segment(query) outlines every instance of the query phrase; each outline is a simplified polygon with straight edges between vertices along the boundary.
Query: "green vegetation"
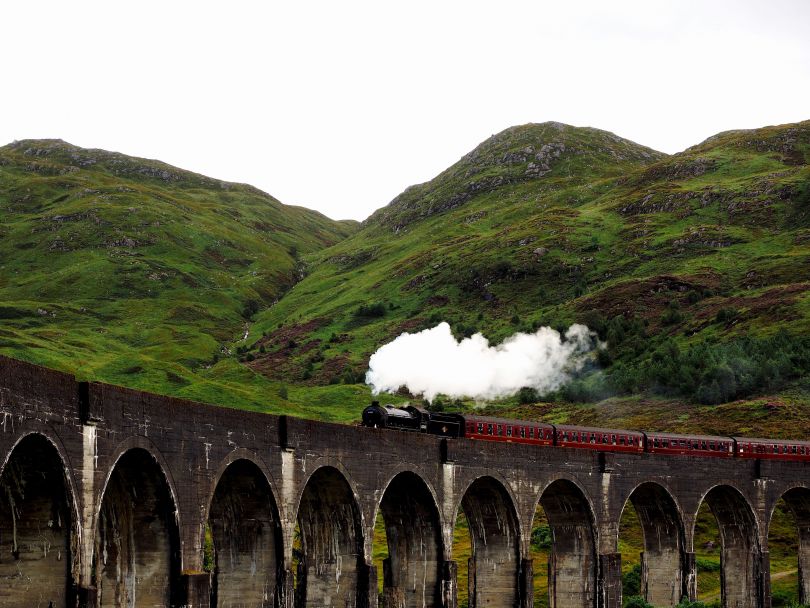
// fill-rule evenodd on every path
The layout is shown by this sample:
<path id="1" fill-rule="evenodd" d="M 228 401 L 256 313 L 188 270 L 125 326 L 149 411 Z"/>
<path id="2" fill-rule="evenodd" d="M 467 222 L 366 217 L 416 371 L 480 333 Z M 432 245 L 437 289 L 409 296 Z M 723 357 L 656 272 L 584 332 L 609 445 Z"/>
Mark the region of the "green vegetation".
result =
<path id="1" fill-rule="evenodd" d="M 808 390 L 810 315 L 810 122 L 792 125 L 721 134 L 671 157 L 603 131 L 549 123 L 515 126 L 488 139 L 433 180 L 408 189 L 359 226 L 286 205 L 248 186 L 225 183 L 159 163 L 52 141 L 22 141 L 0 148 L 0 352 L 95 379 L 229 406 L 350 422 L 370 396 L 363 382 L 369 356 L 392 337 L 447 321 L 458 338 L 482 331 L 494 344 L 517 331 L 585 323 L 607 343 L 595 361 L 557 394 L 539 395 L 530 388 L 491 406 L 492 412 L 547 420 L 714 432 L 810 432 L 810 419 L 804 411 Z M 463 409 L 472 403 L 444 401 L 437 408 Z M 656 415 L 676 409 L 678 417 Z"/>
<path id="2" fill-rule="evenodd" d="M 227 406 L 353 423 L 371 395 L 363 382 L 369 356 L 391 338 L 448 321 L 457 339 L 481 331 L 494 344 L 516 332 L 584 323 L 607 345 L 574 380 L 554 394 L 540 395 L 528 386 L 513 397 L 485 405 L 481 412 L 507 417 L 628 428 L 769 436 L 802 436 L 810 432 L 810 121 L 797 124 L 723 133 L 671 157 L 605 132 L 551 123 L 523 125 L 491 137 L 430 182 L 411 187 L 361 224 L 337 222 L 305 209 L 287 206 L 249 186 L 222 182 L 152 161 L 50 141 L 22 141 L 0 148 L 0 352 L 93 379 Z M 796 606 L 795 526 L 785 505 L 775 511 L 769 540 L 774 606 Z M 695 523 L 699 601 L 681 608 L 705 608 L 719 602 L 719 531 L 705 504 Z M 632 507 L 623 516 L 620 535 L 626 605 L 647 608 L 639 596 L 641 529 Z M 552 537 L 539 508 L 531 542 L 536 606 L 547 606 L 546 564 Z M 469 530 L 462 512 L 455 527 L 453 555 L 459 565 L 459 602 L 465 606 Z M 482 404 L 440 397 L 429 406 L 435 411 L 462 411 Z M 386 532 L 378 518 L 373 556 L 381 574 Z M 397 403 L 414 397 L 400 393 L 385 398 Z M 210 568 L 210 533 L 206 537 L 206 565 Z"/>

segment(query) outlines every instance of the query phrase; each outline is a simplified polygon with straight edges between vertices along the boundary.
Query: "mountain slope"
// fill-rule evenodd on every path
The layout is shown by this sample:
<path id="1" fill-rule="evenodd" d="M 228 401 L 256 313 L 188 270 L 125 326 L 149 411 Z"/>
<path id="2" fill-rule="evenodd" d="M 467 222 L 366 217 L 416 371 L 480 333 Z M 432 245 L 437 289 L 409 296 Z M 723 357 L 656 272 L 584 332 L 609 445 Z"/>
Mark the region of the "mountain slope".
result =
<path id="1" fill-rule="evenodd" d="M 336 222 L 308 209 L 287 206 L 253 187 L 219 181 L 152 161 L 99 150 L 85 150 L 58 140 L 26 141 L 0 147 L 0 351 L 95 378 L 158 390 L 181 389 L 197 381 L 194 374 L 228 353 L 232 342 L 242 337 L 251 316 L 283 295 L 300 277 L 301 257 L 339 241 L 357 229 L 354 222 Z"/>
<path id="2" fill-rule="evenodd" d="M 286 377 L 313 384 L 358 380 L 372 351 L 403 331 L 421 329 L 447 319 L 459 336 L 480 330 L 495 342 L 519 330 L 583 322 L 597 329 L 610 346 L 600 359 L 605 374 L 592 374 L 571 398 L 586 399 L 663 387 L 662 393 L 714 403 L 752 392 L 738 377 L 730 388 L 717 375 L 731 356 L 759 366 L 767 348 L 784 348 L 790 364 L 781 372 L 784 381 L 805 364 L 805 344 L 740 343 L 746 336 L 764 340 L 781 328 L 798 337 L 810 334 L 810 121 L 792 125 L 720 134 L 680 154 L 666 156 L 605 132 L 550 123 L 511 128 L 489 139 L 431 182 L 410 188 L 364 222 L 360 232 L 317 255 L 303 281 L 259 318 L 249 341 L 258 349 L 250 367 L 270 377 Z M 652 370 L 685 375 L 676 386 L 650 376 Z M 714 367 L 694 370 L 703 343 Z M 762 379 L 748 371 L 745 382 L 752 385 Z M 746 352 L 719 352 L 720 344 Z"/>

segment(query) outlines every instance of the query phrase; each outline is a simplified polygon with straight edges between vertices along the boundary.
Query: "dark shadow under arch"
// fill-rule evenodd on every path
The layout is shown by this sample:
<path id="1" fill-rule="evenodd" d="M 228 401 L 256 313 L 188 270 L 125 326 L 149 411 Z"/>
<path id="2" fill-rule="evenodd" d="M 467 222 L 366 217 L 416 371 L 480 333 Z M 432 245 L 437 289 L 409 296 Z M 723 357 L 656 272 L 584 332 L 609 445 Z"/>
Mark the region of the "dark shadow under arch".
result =
<path id="1" fill-rule="evenodd" d="M 798 534 L 798 598 L 800 604 L 807 604 L 810 599 L 810 489 L 798 487 L 789 490 L 781 496 L 788 508 L 793 518 Z M 771 512 L 771 522 L 773 519 L 773 512 Z"/>
<path id="2" fill-rule="evenodd" d="M 301 496 L 297 517 L 300 530 L 301 558 L 298 567 L 295 595 L 296 608 L 324 608 L 331 607 L 350 608 L 358 605 L 359 575 L 363 558 L 361 524 L 358 506 L 349 483 L 340 471 L 331 467 L 324 467 L 317 470 L 308 481 Z"/>
<path id="3" fill-rule="evenodd" d="M 154 457 L 145 449 L 135 448 L 128 451 L 116 462 L 104 492 L 99 513 L 94 551 L 95 580 L 99 606 L 174 606 L 179 604 L 180 546 L 175 504 L 164 473 Z"/>
<path id="4" fill-rule="evenodd" d="M 756 520 L 748 503 L 738 490 L 730 486 L 721 485 L 711 489 L 703 498 L 717 522 L 721 543 L 721 594 L 723 605 L 732 608 L 756 608 L 759 604 L 760 586 L 759 538 Z"/>
<path id="5" fill-rule="evenodd" d="M 212 581 L 212 608 L 270 608 L 274 605 L 279 577 L 279 568 L 282 563 L 282 538 L 280 521 L 270 485 L 259 467 L 249 460 L 239 459 L 229 465 L 219 479 L 211 501 L 208 520 L 214 545 L 214 569 Z"/>
<path id="6" fill-rule="evenodd" d="M 549 604 L 551 608 L 591 608 L 595 605 L 596 595 L 596 548 L 592 514 L 590 506 L 582 490 L 573 482 L 566 480 L 556 480 L 543 491 L 539 501 L 547 517 L 552 537 L 548 568 Z"/>
<path id="7" fill-rule="evenodd" d="M 687 593 L 684 566 L 684 532 L 681 515 L 675 501 L 666 489 L 658 484 L 650 482 L 639 485 L 631 494 L 628 500 L 637 515 L 643 532 L 644 548 L 641 558 L 641 584 L 640 593 L 648 603 L 661 607 L 677 605 Z"/>
<path id="8" fill-rule="evenodd" d="M 72 548 L 76 543 L 72 513 L 72 499 L 66 479 L 65 465 L 53 444 L 42 435 L 34 434 L 25 437 L 15 446 L 0 476 L 0 599 L 0 604 L 12 606 L 67 606 L 75 603 L 71 573 Z"/>
<path id="9" fill-rule="evenodd" d="M 484 476 L 474 481 L 464 494 L 461 505 L 469 526 L 472 555 L 469 560 L 468 578 L 469 608 L 499 607 L 510 608 L 517 605 L 519 601 L 520 553 L 520 537 L 518 520 L 512 499 L 502 484 L 494 478 Z"/>
<path id="10" fill-rule="evenodd" d="M 441 605 L 440 569 L 442 556 L 440 524 L 438 512 L 433 495 L 424 481 L 415 473 L 405 472 L 399 474 L 390 482 L 379 505 L 385 525 L 388 548 L 388 558 L 383 561 L 383 605 L 392 608 L 430 608 Z"/>

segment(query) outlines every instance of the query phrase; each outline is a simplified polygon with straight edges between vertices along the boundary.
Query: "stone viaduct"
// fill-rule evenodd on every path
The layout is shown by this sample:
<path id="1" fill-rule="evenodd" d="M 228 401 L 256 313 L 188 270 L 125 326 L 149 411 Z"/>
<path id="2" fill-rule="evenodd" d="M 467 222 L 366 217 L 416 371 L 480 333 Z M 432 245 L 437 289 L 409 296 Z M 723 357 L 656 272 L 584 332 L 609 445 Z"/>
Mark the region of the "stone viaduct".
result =
<path id="1" fill-rule="evenodd" d="M 704 500 L 709 504 L 721 531 L 723 603 L 734 608 L 769 608 L 768 526 L 775 503 L 783 496 L 793 512 L 800 536 L 799 567 L 802 601 L 810 599 L 810 468 L 801 464 L 657 456 L 602 454 L 588 451 L 457 440 L 273 416 L 204 405 L 101 384 L 76 382 L 72 376 L 0 357 L 0 606 L 147 606 L 333 608 L 456 608 L 458 577 L 451 545 L 454 523 L 461 508 L 468 519 L 473 550 L 468 579 L 471 608 L 532 607 L 530 539 L 536 507 L 542 504 L 553 534 L 549 591 L 551 608 L 618 608 L 621 604 L 621 561 L 618 552 L 618 526 L 623 509 L 632 502 L 644 531 L 642 588 L 649 602 L 668 607 L 697 592 L 693 540 L 695 516 Z M 390 555 L 380 573 L 371 561 L 375 517 L 382 511 Z M 212 540 L 213 554 L 206 557 L 206 528 Z M 385 579 L 382 597 L 378 597 L 378 577 Z M 213 561 L 211 573 L 204 571 L 205 559 Z"/>

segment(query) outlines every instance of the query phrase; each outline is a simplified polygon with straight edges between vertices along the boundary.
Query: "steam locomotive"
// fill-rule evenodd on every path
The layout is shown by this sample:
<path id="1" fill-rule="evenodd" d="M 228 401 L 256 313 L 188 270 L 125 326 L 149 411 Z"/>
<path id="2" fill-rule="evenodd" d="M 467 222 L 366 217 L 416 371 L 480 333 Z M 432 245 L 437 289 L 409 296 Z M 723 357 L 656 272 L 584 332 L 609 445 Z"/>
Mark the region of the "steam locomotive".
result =
<path id="1" fill-rule="evenodd" d="M 381 405 L 375 401 L 362 411 L 362 424 L 367 427 L 426 433 L 451 438 L 461 438 L 602 451 L 726 458 L 772 459 L 798 461 L 810 461 L 810 442 L 784 440 L 633 431 L 504 419 L 463 414 L 436 413 L 411 405 L 402 408 L 391 405 Z"/>

